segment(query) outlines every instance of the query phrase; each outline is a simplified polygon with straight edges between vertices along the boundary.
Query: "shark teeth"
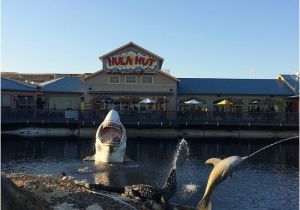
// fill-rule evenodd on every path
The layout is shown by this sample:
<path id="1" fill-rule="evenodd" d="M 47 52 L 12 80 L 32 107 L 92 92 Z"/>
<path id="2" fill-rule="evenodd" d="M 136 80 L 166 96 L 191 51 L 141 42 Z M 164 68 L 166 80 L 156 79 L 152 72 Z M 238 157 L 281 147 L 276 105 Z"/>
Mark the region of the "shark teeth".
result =
<path id="1" fill-rule="evenodd" d="M 104 123 L 102 128 L 104 129 L 105 128 L 111 128 L 119 130 L 121 130 L 121 126 L 118 124 L 114 122 L 106 122 L 105 125 Z"/>
<path id="2" fill-rule="evenodd" d="M 115 145 L 119 145 L 121 141 L 122 135 L 122 129 L 121 125 L 116 122 L 112 121 L 107 121 L 103 123 L 100 132 L 100 139 L 102 143 L 106 143 L 105 144 L 114 146 Z"/>
<path id="3" fill-rule="evenodd" d="M 120 129 L 120 127 L 118 126 L 113 125 L 109 125 L 104 127 L 105 128 L 109 128 Z"/>

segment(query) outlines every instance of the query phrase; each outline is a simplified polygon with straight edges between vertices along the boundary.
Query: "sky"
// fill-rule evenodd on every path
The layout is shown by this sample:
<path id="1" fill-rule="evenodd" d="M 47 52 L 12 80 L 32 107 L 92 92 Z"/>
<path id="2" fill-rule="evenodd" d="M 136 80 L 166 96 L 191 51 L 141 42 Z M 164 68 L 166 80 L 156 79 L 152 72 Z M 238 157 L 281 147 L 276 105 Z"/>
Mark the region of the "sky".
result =
<path id="1" fill-rule="evenodd" d="M 102 69 L 102 64 L 98 57 L 130 42 L 134 43 L 164 58 L 163 69 L 169 69 L 171 75 L 178 78 L 267 78 L 274 79 L 280 74 L 293 74 L 299 70 L 299 5 L 298 0 L 166 0 L 153 0 L 149 1 L 133 0 L 124 1 L 112 0 L 50 0 L 46 1 L 36 0 L 1 0 L 1 72 L 38 73 L 92 73 Z"/>

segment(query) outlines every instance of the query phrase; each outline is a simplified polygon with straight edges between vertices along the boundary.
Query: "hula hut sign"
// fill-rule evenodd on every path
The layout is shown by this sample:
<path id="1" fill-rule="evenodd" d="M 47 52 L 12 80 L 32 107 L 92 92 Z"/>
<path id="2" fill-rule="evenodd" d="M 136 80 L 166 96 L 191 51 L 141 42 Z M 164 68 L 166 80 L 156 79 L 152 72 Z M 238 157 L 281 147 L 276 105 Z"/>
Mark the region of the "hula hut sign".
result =
<path id="1" fill-rule="evenodd" d="M 135 44 L 131 42 L 126 45 L 111 52 L 105 55 L 100 57 L 100 59 L 103 63 L 103 70 L 112 73 L 153 73 L 157 70 L 160 70 L 163 60 L 163 59 L 156 55 Z"/>
<path id="2" fill-rule="evenodd" d="M 157 63 L 157 59 L 154 58 L 137 52 L 136 52 L 131 51 L 119 54 L 107 58 L 106 67 L 108 69 L 116 69 L 120 70 L 127 69 L 135 69 L 139 68 L 144 69 L 148 68 L 153 69 L 156 67 Z"/>

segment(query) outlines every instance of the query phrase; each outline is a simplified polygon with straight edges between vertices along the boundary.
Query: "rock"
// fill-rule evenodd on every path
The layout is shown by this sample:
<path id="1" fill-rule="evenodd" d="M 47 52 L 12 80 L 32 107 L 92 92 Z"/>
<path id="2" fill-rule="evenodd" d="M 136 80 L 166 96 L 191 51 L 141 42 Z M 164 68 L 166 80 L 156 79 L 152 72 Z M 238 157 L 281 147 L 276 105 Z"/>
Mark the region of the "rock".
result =
<path id="1" fill-rule="evenodd" d="M 83 167 L 85 168 L 80 168 L 76 171 L 82 173 L 86 173 L 93 172 L 91 171 L 93 170 L 88 167 Z"/>
<path id="2" fill-rule="evenodd" d="M 75 180 L 74 183 L 78 185 L 85 186 L 87 186 L 89 183 L 88 184 L 87 180 Z"/>
<path id="3" fill-rule="evenodd" d="M 1 209 L 4 210 L 12 210 L 10 209 L 19 210 L 48 210 L 50 209 L 46 201 L 42 199 L 38 196 L 37 195 L 25 190 L 21 189 L 18 188 L 12 181 L 5 177 L 5 176 L 1 175 Z"/>
<path id="4" fill-rule="evenodd" d="M 155 203 L 152 204 L 152 209 L 155 210 L 166 210 L 164 209 L 166 208 L 161 205 L 155 202 Z"/>
<path id="5" fill-rule="evenodd" d="M 100 205 L 96 204 L 94 204 L 89 206 L 85 209 L 88 210 L 103 210 L 103 209 Z"/>
<path id="6" fill-rule="evenodd" d="M 73 204 L 63 203 L 62 204 L 58 204 L 53 207 L 54 210 L 79 210 L 77 208 L 73 208 Z"/>
<path id="7" fill-rule="evenodd" d="M 60 179 L 63 180 L 74 180 L 74 177 L 70 176 L 64 176 Z"/>

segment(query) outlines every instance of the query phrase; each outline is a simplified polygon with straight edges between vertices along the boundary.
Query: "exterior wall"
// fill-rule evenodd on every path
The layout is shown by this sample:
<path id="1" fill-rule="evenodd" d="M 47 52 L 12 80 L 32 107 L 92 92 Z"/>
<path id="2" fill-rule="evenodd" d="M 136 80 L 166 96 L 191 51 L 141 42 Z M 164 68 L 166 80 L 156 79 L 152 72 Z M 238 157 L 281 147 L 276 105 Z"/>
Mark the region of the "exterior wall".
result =
<path id="1" fill-rule="evenodd" d="M 112 74 L 108 74 L 104 72 L 98 74 L 85 80 L 85 103 L 90 103 L 92 95 L 91 93 L 97 93 L 100 95 L 105 95 L 112 96 L 118 94 L 122 94 L 125 92 L 129 92 L 128 95 L 135 95 L 140 98 L 143 99 L 150 97 L 154 98 L 163 97 L 165 96 L 166 100 L 168 100 L 168 111 L 176 111 L 177 84 L 176 80 L 173 79 L 158 72 L 154 74 L 150 74 L 153 76 L 153 84 L 142 84 L 142 76 L 145 74 L 136 74 L 137 80 L 137 84 L 126 84 L 125 79 L 127 74 L 120 74 L 120 84 L 110 84 L 109 79 Z M 112 75 L 117 75 L 116 73 Z M 152 93 L 154 92 L 157 93 L 157 94 Z"/>
<path id="2" fill-rule="evenodd" d="M 299 113 L 299 97 L 294 97 L 296 98 L 287 98 L 286 101 L 286 110 L 284 111 L 289 112 L 294 112 Z"/>
<path id="3" fill-rule="evenodd" d="M 5 90 L 1 90 L 1 95 L 2 97 L 9 96 L 11 101 L 10 106 L 6 106 L 6 105 L 2 108 L 7 108 L 12 110 L 17 109 L 34 109 L 36 106 L 37 93 L 36 92 L 28 91 L 23 91 Z M 32 96 L 32 103 L 24 104 L 19 104 L 18 101 L 19 97 L 25 97 L 27 96 L 31 98 Z M 1 105 L 2 106 L 3 102 Z"/>
<path id="4" fill-rule="evenodd" d="M 80 100 L 81 94 L 67 93 L 46 93 L 42 96 L 45 98 L 46 105 L 45 103 L 45 109 L 51 109 L 64 110 L 68 109 L 73 110 L 78 110 L 80 109 L 80 105 L 81 99 Z"/>

